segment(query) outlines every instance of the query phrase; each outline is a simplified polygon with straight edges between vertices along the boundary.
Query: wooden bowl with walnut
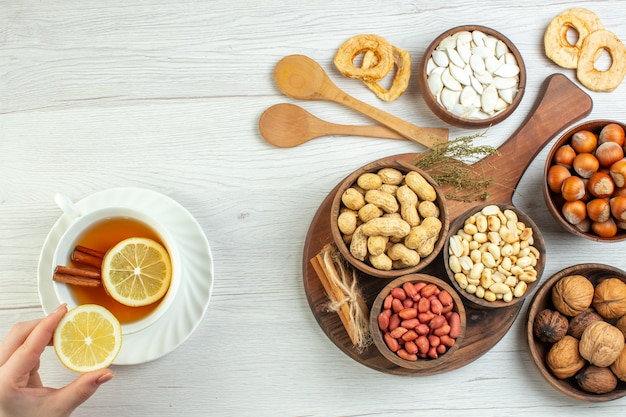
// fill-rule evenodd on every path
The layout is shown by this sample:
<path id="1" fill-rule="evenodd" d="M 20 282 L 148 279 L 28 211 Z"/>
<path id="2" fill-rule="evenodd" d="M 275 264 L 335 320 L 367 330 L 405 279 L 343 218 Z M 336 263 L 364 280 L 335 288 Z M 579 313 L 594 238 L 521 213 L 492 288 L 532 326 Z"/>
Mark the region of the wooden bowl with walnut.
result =
<path id="1" fill-rule="evenodd" d="M 526 330 L 530 356 L 540 374 L 554 388 L 564 394 L 579 400 L 593 402 L 613 401 L 626 395 L 626 382 L 610 375 L 612 366 L 604 362 L 597 367 L 590 363 L 588 352 L 582 353 L 587 347 L 588 343 L 582 340 L 593 334 L 591 327 L 601 323 L 617 333 L 615 340 L 623 337 L 614 329 L 618 327 L 618 318 L 604 318 L 596 314 L 601 311 L 595 308 L 598 295 L 594 292 L 600 283 L 613 278 L 626 284 L 626 272 L 608 265 L 587 263 L 571 266 L 558 272 L 543 282 L 532 298 L 528 309 L 527 326 Z M 555 366 L 556 356 L 549 358 L 550 349 L 557 350 L 554 346 L 558 343 L 562 346 L 570 342 L 578 347 L 578 352 L 581 356 L 577 356 L 575 350 L 567 355 L 567 349 L 559 350 L 561 360 L 570 361 L 567 357 L 572 357 L 571 364 Z M 564 292 L 569 298 L 574 297 L 576 302 L 571 303 L 573 311 L 569 311 L 561 303 Z M 561 286 L 556 295 L 552 295 L 558 283 L 564 283 L 567 277 L 569 287 Z M 621 366 L 622 370 L 616 370 L 626 380 L 626 366 Z M 589 308 L 583 309 L 590 301 L 589 290 L 595 298 Z M 605 354 L 604 347 L 598 344 L 598 352 Z M 592 356 L 591 361 L 598 361 L 597 356 Z M 557 303 L 561 310 L 568 314 L 563 314 L 557 308 Z M 588 390 L 608 391 L 599 393 Z M 626 287 L 620 283 L 621 291 Z M 624 310 L 616 312 L 620 315 Z M 586 329 L 590 332 L 585 336 Z M 548 318 L 550 323 L 544 322 Z M 586 281 L 579 278 L 585 277 Z"/>

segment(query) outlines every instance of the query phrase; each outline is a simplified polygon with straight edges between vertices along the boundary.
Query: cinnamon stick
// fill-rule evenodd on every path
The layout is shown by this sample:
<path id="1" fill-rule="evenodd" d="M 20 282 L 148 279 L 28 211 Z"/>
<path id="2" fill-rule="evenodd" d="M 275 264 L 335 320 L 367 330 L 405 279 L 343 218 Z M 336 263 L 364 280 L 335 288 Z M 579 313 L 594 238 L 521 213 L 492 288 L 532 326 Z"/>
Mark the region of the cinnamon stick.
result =
<path id="1" fill-rule="evenodd" d="M 102 279 L 101 271 L 96 269 L 90 269 L 73 267 L 58 265 L 55 269 L 55 273 L 58 273 L 68 275 L 79 276 L 87 278 L 98 279 Z"/>
<path id="2" fill-rule="evenodd" d="M 74 268 L 62 266 L 56 266 L 53 276 L 53 281 L 75 285 L 93 287 L 97 287 L 102 285 L 101 277 L 95 278 L 94 275 L 95 275 L 94 271 L 87 270 L 83 270 L 79 268 Z"/>
<path id="3" fill-rule="evenodd" d="M 93 249 L 82 246 L 77 246 L 72 254 L 71 259 L 74 262 L 78 264 L 87 265 L 100 269 L 101 268 L 103 259 L 105 255 L 104 253 Z"/>

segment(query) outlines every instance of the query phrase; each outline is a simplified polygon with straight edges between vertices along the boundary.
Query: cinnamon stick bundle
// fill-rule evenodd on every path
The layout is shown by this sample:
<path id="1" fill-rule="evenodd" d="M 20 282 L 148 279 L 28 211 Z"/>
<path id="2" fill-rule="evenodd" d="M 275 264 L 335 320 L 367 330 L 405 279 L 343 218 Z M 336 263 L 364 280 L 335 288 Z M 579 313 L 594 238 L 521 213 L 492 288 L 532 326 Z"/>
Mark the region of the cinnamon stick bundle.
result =
<path id="1" fill-rule="evenodd" d="M 334 244 L 328 244 L 314 257 L 310 261 L 319 278 L 330 301 L 327 306 L 328 311 L 336 311 L 354 346 L 360 349 L 365 348 L 371 341 L 369 330 L 368 310 L 358 287 L 355 271 L 349 271 L 341 260 Z"/>

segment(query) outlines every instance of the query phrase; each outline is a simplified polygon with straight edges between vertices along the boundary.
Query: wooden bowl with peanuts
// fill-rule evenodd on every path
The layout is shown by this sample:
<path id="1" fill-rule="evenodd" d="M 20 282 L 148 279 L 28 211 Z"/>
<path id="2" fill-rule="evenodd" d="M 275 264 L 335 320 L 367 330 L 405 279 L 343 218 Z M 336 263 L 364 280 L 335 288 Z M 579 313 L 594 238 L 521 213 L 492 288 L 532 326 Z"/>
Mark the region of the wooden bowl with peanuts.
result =
<path id="1" fill-rule="evenodd" d="M 347 262 L 360 271 L 376 278 L 390 279 L 420 271 L 435 259 L 443 247 L 449 226 L 449 218 L 445 198 L 435 181 L 426 173 L 414 166 L 401 161 L 387 162 L 375 161 L 349 174 L 339 186 L 333 201 L 330 215 L 331 231 L 335 245 Z"/>
<path id="2" fill-rule="evenodd" d="M 450 226 L 450 231 L 443 250 L 444 267 L 454 288 L 472 305 L 481 308 L 500 308 L 515 305 L 523 301 L 540 280 L 546 263 L 546 252 L 545 241 L 538 227 L 528 215 L 511 205 L 488 203 L 471 208 L 457 218 Z"/>

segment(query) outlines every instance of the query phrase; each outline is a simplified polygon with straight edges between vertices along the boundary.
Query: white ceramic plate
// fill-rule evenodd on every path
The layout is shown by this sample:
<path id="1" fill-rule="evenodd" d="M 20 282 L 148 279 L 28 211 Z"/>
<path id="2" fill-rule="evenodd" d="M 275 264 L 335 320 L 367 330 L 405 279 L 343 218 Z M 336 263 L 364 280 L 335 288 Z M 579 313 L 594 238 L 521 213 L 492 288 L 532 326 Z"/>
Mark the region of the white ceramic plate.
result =
<path id="1" fill-rule="evenodd" d="M 93 194 L 75 203 L 79 210 L 83 212 L 108 207 L 127 207 L 142 211 L 156 219 L 168 229 L 179 246 L 183 265 L 183 278 L 175 300 L 165 314 L 156 322 L 143 330 L 124 336 L 122 348 L 114 363 L 116 365 L 126 365 L 144 363 L 158 358 L 172 351 L 182 344 L 194 331 L 202 320 L 210 301 L 214 279 L 213 262 L 209 244 L 200 226 L 187 210 L 171 198 L 154 191 L 138 188 L 114 188 Z M 45 313 L 49 314 L 61 303 L 55 292 L 52 279 L 54 254 L 57 243 L 71 222 L 71 218 L 64 213 L 53 226 L 44 243 L 40 256 L 38 267 L 38 288 L 40 300 Z"/>

